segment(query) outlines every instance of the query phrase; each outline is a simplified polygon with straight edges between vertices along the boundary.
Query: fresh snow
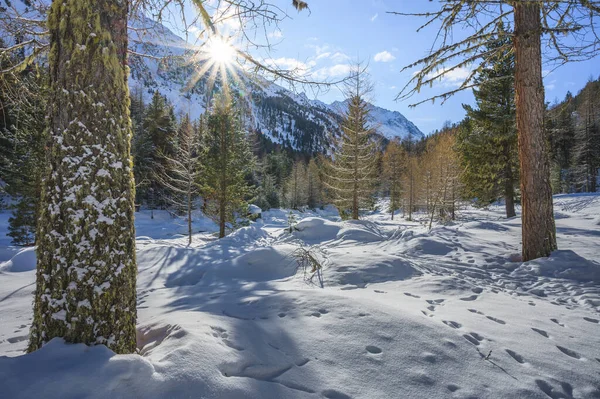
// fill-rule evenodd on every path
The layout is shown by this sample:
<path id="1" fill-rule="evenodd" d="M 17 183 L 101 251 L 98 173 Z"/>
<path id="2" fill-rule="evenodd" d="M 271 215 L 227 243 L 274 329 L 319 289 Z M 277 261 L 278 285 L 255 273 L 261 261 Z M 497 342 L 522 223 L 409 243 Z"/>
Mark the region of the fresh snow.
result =
<path id="1" fill-rule="evenodd" d="M 32 354 L 23 355 L 32 314 L 32 292 L 35 286 L 34 251 L 10 247 L 4 231 L 0 231 L 0 393 L 1 398 L 331 398 L 600 398 L 600 227 L 596 224 L 600 213 L 600 195 L 563 195 L 554 197 L 559 249 L 549 258 L 520 263 L 520 218 L 503 219 L 500 205 L 483 211 L 468 207 L 459 213 L 459 221 L 427 229 L 424 223 L 405 221 L 398 213 L 392 222 L 388 213 L 376 212 L 359 221 L 341 222 L 331 207 L 315 212 L 296 213 L 296 231 L 287 233 L 288 210 L 262 211 L 262 219 L 219 240 L 214 238 L 215 225 L 199 213 L 194 216 L 194 243 L 187 247 L 186 222 L 163 211 L 137 213 L 138 251 L 138 355 L 117 355 L 103 346 L 72 345 L 56 339 Z M 324 267 L 315 275 L 298 269 L 293 253 L 300 247 L 309 248 Z M 8 214 L 1 213 L 0 226 L 5 229 Z"/>

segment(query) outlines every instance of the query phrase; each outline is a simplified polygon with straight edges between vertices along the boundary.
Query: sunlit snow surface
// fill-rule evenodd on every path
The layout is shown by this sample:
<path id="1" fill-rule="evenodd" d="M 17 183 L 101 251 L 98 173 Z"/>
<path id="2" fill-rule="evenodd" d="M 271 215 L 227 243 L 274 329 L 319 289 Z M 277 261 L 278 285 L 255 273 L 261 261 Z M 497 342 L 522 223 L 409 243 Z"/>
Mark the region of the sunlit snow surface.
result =
<path id="1" fill-rule="evenodd" d="M 222 240 L 213 239 L 214 224 L 201 217 L 196 218 L 194 244 L 188 248 L 185 221 L 157 211 L 153 220 L 147 211 L 137 215 L 138 249 L 138 343 L 141 355 L 115 355 L 104 347 L 69 346 L 57 339 L 35 353 L 23 356 L 31 315 L 35 275 L 33 251 L 10 248 L 8 239 L 0 236 L 0 397 L 14 398 L 398 398 L 600 398 L 600 195 L 566 195 L 554 197 L 560 251 L 548 259 L 519 263 L 520 219 L 503 219 L 503 208 L 461 210 L 458 221 L 428 230 L 417 222 L 407 222 L 398 214 L 392 223 L 389 214 L 375 213 L 358 222 L 341 223 L 331 210 L 299 214 L 298 232 L 286 233 L 287 211 L 281 210 L 263 212 L 263 221 L 237 231 Z M 324 266 L 319 276 L 297 271 L 292 252 L 301 245 L 310 248 Z M 5 228 L 9 214 L 0 214 L 0 227 Z"/>

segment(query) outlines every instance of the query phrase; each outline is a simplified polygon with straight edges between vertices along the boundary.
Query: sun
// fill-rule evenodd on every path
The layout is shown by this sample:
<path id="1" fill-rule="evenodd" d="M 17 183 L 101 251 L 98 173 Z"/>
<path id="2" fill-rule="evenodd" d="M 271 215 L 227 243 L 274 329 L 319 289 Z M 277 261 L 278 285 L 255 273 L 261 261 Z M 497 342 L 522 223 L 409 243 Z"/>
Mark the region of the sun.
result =
<path id="1" fill-rule="evenodd" d="M 223 38 L 219 36 L 212 36 L 206 44 L 206 58 L 216 64 L 223 65 L 227 65 L 231 64 L 234 60 L 236 56 L 236 51 L 230 42 Z"/>

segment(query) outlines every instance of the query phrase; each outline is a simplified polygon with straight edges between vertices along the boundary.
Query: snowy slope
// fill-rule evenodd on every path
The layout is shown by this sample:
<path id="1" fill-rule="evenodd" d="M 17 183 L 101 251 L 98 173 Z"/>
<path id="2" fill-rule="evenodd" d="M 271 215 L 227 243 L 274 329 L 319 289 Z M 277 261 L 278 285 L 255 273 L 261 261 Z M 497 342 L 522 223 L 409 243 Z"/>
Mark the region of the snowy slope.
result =
<path id="1" fill-rule="evenodd" d="M 519 263 L 520 220 L 503 218 L 501 208 L 462 210 L 456 223 L 427 230 L 420 224 L 377 212 L 358 222 L 340 222 L 331 210 L 299 214 L 298 232 L 286 233 L 286 210 L 265 211 L 261 221 L 217 241 L 210 235 L 211 225 L 198 216 L 194 246 L 172 233 L 183 232 L 183 222 L 161 213 L 151 220 L 145 212 L 138 216 L 138 355 L 116 355 L 105 348 L 66 344 L 57 339 L 33 354 L 23 355 L 30 321 L 34 271 L 7 271 L 5 262 L 0 267 L 0 376 L 3 397 L 86 398 L 484 398 L 597 398 L 600 394 L 600 263 L 600 226 L 595 224 L 600 211 L 600 195 L 564 195 L 555 197 L 559 250 L 551 258 Z M 297 269 L 291 253 L 300 246 L 311 247 L 324 268 L 316 276 Z M 31 260 L 16 258 L 10 265 L 23 265 Z"/>

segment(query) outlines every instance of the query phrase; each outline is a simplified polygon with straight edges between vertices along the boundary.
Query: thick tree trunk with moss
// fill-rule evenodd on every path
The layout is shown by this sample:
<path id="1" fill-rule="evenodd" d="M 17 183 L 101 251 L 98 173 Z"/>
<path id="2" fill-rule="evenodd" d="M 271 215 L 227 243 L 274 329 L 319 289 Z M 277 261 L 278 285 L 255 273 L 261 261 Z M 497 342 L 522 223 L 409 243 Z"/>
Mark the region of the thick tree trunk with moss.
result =
<path id="1" fill-rule="evenodd" d="M 522 207 L 522 253 L 523 261 L 549 256 L 551 252 L 557 248 L 555 223 L 553 214 L 552 191 L 550 183 L 550 174 L 547 144 L 544 134 L 544 89 L 541 70 L 541 27 L 539 2 L 533 1 L 514 2 L 515 24 L 514 45 L 516 58 L 515 75 L 516 108 L 520 166 Z"/>
<path id="2" fill-rule="evenodd" d="M 136 296 L 136 278 L 134 216 L 134 189 L 130 151 L 131 126 L 129 116 L 129 95 L 127 81 L 127 2 L 120 0 L 62 0 L 52 2 L 48 23 L 51 45 L 49 58 L 51 82 L 47 152 L 47 167 L 42 187 L 37 254 L 37 283 L 29 347 L 29 351 L 36 350 L 54 337 L 62 337 L 69 343 L 104 344 L 117 353 L 130 353 L 135 350 Z"/>

